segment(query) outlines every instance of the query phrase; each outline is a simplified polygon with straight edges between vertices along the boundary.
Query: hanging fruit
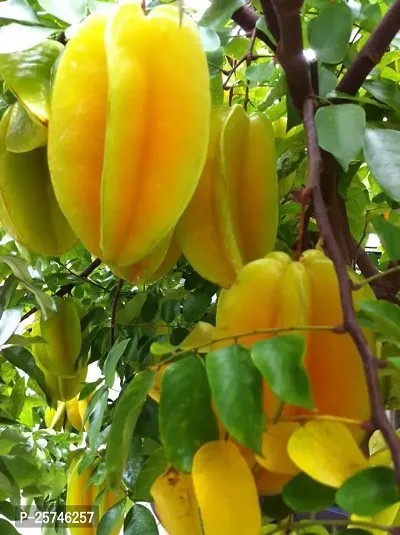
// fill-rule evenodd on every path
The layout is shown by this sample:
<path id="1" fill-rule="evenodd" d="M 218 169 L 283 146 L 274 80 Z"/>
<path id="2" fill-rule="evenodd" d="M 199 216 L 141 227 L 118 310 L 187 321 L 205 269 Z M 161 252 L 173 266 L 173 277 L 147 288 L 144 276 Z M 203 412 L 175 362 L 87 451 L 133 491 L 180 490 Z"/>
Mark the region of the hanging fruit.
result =
<path id="1" fill-rule="evenodd" d="M 226 288 L 233 283 L 239 270 L 247 263 L 262 257 L 271 251 L 275 244 L 278 220 L 278 187 L 275 156 L 275 137 L 272 124 L 266 115 L 258 112 L 248 115 L 242 106 L 236 105 L 231 108 L 221 106 L 213 108 L 211 118 L 211 129 L 207 159 L 199 184 L 193 197 L 177 226 L 178 239 L 183 253 L 198 273 L 208 280 Z"/>
<path id="2" fill-rule="evenodd" d="M 60 60 L 53 88 L 48 147 L 49 165 L 56 196 L 62 210 L 77 235 L 89 251 L 114 266 L 122 267 L 142 262 L 172 230 L 186 207 L 197 185 L 206 157 L 209 128 L 210 102 L 208 68 L 196 24 L 185 14 L 181 25 L 179 10 L 171 6 L 158 6 L 146 17 L 139 4 L 129 2 L 120 4 L 110 11 L 89 15 L 69 42 Z"/>
<path id="3" fill-rule="evenodd" d="M 41 147 L 27 152 L 15 153 L 7 150 L 6 143 L 9 126 L 16 104 L 7 109 L 0 122 L 0 222 L 2 226 L 17 242 L 34 251 L 45 255 L 58 256 L 65 253 L 73 247 L 77 240 L 59 207 L 55 197 L 50 178 L 45 147 Z"/>
<path id="4" fill-rule="evenodd" d="M 230 289 L 222 291 L 219 299 L 214 339 L 222 338 L 273 328 L 337 326 L 342 324 L 343 318 L 337 277 L 333 263 L 321 251 L 309 250 L 304 253 L 298 263 L 282 252 L 269 253 L 265 258 L 250 263 L 245 266 Z M 320 414 L 351 418 L 361 422 L 370 419 L 369 398 L 361 358 L 349 334 L 338 334 L 328 330 L 303 330 L 306 345 L 303 361 L 309 375 L 315 411 Z M 266 416 L 270 418 L 275 416 L 279 407 L 279 400 L 264 379 L 263 405 Z M 258 333 L 240 337 L 238 343 L 250 347 L 257 341 L 273 337 L 277 333 Z M 367 284 L 352 293 L 354 304 L 363 299 L 374 299 L 373 292 Z M 310 414 L 307 409 L 285 405 L 283 414 Z M 375 350 L 375 337 L 371 330 L 363 329 L 371 349 Z M 213 344 L 214 348 L 225 346 L 234 342 L 229 339 Z M 361 437 L 363 433 L 353 427 L 352 432 Z M 355 273 L 349 272 L 354 281 L 358 280 Z"/>

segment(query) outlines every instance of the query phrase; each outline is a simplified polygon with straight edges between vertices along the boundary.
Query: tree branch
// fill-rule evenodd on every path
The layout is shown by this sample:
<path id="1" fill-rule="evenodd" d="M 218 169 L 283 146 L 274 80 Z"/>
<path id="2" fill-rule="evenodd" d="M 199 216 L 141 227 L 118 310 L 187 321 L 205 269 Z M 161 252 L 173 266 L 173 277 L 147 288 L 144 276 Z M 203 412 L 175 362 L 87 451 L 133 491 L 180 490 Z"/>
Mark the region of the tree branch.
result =
<path id="1" fill-rule="evenodd" d="M 303 102 L 309 97 L 313 95 L 307 64 L 303 52 L 303 47 L 301 17 L 300 11 L 304 0 L 272 0 L 272 5 L 275 11 L 279 27 L 280 37 L 277 54 L 279 60 L 285 72 L 287 82 L 294 106 L 301 114 Z"/>
<path id="2" fill-rule="evenodd" d="M 278 56 L 285 71 L 293 101 L 297 108 L 301 107 L 307 142 L 308 166 L 308 177 L 307 186 L 302 194 L 307 197 L 311 197 L 320 235 L 334 265 L 338 281 L 342 309 L 344 330 L 350 335 L 362 359 L 369 396 L 372 424 L 381 431 L 391 452 L 399 488 L 400 488 L 400 443 L 386 415 L 381 401 L 377 371 L 377 362 L 360 327 L 357 323 L 352 298 L 352 283 L 348 275 L 346 263 L 332 229 L 321 186 L 321 176 L 324 163 L 318 141 L 314 118 L 315 110 L 315 101 L 303 52 L 300 11 L 302 4 L 302 0 L 272 0 L 279 24 L 281 39 L 279 45 Z M 328 187 L 335 188 L 336 194 L 336 186 L 335 182 Z"/>
<path id="3" fill-rule="evenodd" d="M 96 258 L 89 266 L 78 275 L 76 275 L 78 280 L 86 279 L 102 262 L 100 258 Z M 70 283 L 63 286 L 54 294 L 61 297 L 70 293 L 72 289 L 76 286 L 76 283 Z M 28 318 L 37 311 L 37 307 L 33 307 L 33 308 L 23 315 L 21 319 L 21 322 Z"/>
<path id="4" fill-rule="evenodd" d="M 238 10 L 234 12 L 232 16 L 232 20 L 242 28 L 246 33 L 250 35 L 256 26 L 259 17 L 253 8 L 245 6 L 241 6 Z M 257 29 L 256 32 L 256 37 L 262 41 L 275 53 L 277 48 L 275 44 L 266 34 L 261 31 Z M 271 34 L 274 35 L 272 31 L 271 30 Z"/>
<path id="5" fill-rule="evenodd" d="M 352 284 L 349 278 L 346 265 L 342 257 L 341 252 L 336 241 L 328 218 L 320 184 L 322 159 L 317 139 L 314 117 L 314 103 L 312 99 L 306 99 L 303 106 L 304 127 L 306 132 L 309 162 L 308 182 L 307 186 L 310 190 L 313 201 L 315 214 L 321 236 L 334 264 L 338 279 L 343 315 L 343 324 L 357 348 L 362 360 L 370 399 L 371 421 L 381 432 L 391 452 L 399 488 L 400 488 L 400 443 L 386 415 L 381 401 L 376 360 L 361 329 L 356 320 L 352 297 Z"/>
<path id="6" fill-rule="evenodd" d="M 383 55 L 400 28 L 400 0 L 396 0 L 395 2 L 386 13 L 365 44 L 350 65 L 347 71 L 337 87 L 337 91 L 351 95 L 355 95 L 361 87 L 366 78 L 376 64 L 378 64 Z"/>

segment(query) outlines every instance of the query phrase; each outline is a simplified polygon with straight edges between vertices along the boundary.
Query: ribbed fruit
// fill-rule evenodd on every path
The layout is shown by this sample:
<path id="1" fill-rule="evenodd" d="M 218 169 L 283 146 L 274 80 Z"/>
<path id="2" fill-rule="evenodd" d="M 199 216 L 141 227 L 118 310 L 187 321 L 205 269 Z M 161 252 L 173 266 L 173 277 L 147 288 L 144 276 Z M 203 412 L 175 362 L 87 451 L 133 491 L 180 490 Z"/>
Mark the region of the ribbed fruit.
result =
<path id="1" fill-rule="evenodd" d="M 221 106 L 213 108 L 211 118 L 211 131 L 207 159 L 198 187 L 188 207 L 177 225 L 178 237 L 183 253 L 196 270 L 205 278 L 227 289 L 234 281 L 237 273 L 244 264 L 262 257 L 274 248 L 276 237 L 278 218 L 278 192 L 276 168 L 275 137 L 271 122 L 266 115 L 258 112 L 248 116 L 243 107 L 237 105 L 230 108 Z"/>
<path id="2" fill-rule="evenodd" d="M 332 263 L 321 251 L 311 250 L 305 252 L 299 262 L 293 262 L 285 253 L 275 252 L 245 266 L 230 289 L 222 291 L 219 301 L 214 339 L 271 328 L 303 326 L 338 326 L 343 320 L 337 277 Z M 362 421 L 370 419 L 369 398 L 361 359 L 350 335 L 325 331 L 305 330 L 306 344 L 304 362 L 310 378 L 313 398 L 317 413 L 345 417 Z M 264 397 L 264 412 L 272 419 L 278 407 L 278 399 L 265 382 Z M 241 337 L 238 342 L 248 347 L 259 340 L 273 337 L 272 333 L 259 333 Z M 368 285 L 364 285 L 352 294 L 355 306 L 358 300 L 375 298 Z M 286 406 L 283 414 L 308 413 L 304 409 Z M 374 350 L 375 338 L 372 332 L 365 328 L 364 333 L 370 346 Z M 228 345 L 233 342 L 226 340 L 219 343 L 213 343 L 214 348 Z M 355 280 L 356 274 L 349 274 Z"/>
<path id="3" fill-rule="evenodd" d="M 12 113 L 12 106 L 5 113 L 0 122 L 0 222 L 3 228 L 18 242 L 28 248 L 45 255 L 58 256 L 65 253 L 73 247 L 77 240 L 57 203 L 50 179 L 45 148 L 38 148 L 34 150 L 17 154 L 6 149 L 6 139 Z"/>
<path id="4" fill-rule="evenodd" d="M 113 272 L 119 277 L 124 279 L 133 284 L 151 284 L 157 282 L 167 274 L 175 265 L 181 254 L 180 248 L 175 233 L 170 233 L 167 237 L 162 240 L 154 249 L 151 254 L 138 263 L 128 266 L 122 267 L 114 266 L 110 266 Z"/>
<path id="5" fill-rule="evenodd" d="M 45 339 L 46 344 L 35 344 L 34 349 L 43 366 L 51 373 L 60 377 L 71 378 L 75 377 L 79 373 L 80 368 L 76 366 L 76 361 L 80 353 L 82 340 L 80 321 L 80 312 L 75 300 L 66 298 L 56 298 L 57 311 L 50 316 L 45 320 L 41 317 L 41 313 L 38 312 L 39 325 L 34 332 Z"/>
<path id="6" fill-rule="evenodd" d="M 79 396 L 75 396 L 75 397 L 65 403 L 65 407 L 68 420 L 73 426 L 73 427 L 79 431 L 83 431 L 83 421 L 87 407 L 88 403 L 88 399 L 79 400 Z M 85 430 L 88 431 L 88 420 L 85 425 Z"/>
<path id="7" fill-rule="evenodd" d="M 205 535 L 259 535 L 261 528 L 261 516 L 256 487 L 250 468 L 233 442 L 220 440 L 206 443 L 197 450 L 193 460 L 192 476 L 196 496 L 200 509 Z"/>
<path id="8" fill-rule="evenodd" d="M 198 506 L 194 492 L 192 478 L 191 476 L 180 472 L 169 466 L 166 472 L 157 478 L 153 484 L 150 491 L 153 498 L 156 512 L 164 527 L 170 535 L 201 535 L 202 533 Z"/>
<path id="9" fill-rule="evenodd" d="M 80 455 L 73 459 L 67 475 L 67 487 L 66 506 L 69 507 L 71 512 L 79 507 L 86 507 L 88 511 L 93 504 L 96 496 L 94 485 L 88 485 L 89 478 L 92 474 L 92 468 L 90 467 L 86 468 L 81 474 L 78 473 L 80 463 L 82 459 L 82 455 Z M 95 535 L 96 531 L 95 526 L 76 526 L 70 525 L 69 527 L 70 535 Z"/>
<path id="10" fill-rule="evenodd" d="M 60 60 L 54 84 L 49 131 L 49 162 L 53 184 L 59 204 L 77 235 L 88 249 L 108 263 L 122 267 L 139 262 L 148 256 L 173 228 L 186 207 L 197 185 L 206 156 L 209 130 L 210 101 L 208 67 L 196 24 L 186 15 L 180 25 L 179 9 L 171 6 L 157 6 L 146 18 L 139 4 L 129 2 L 120 4 L 110 11 L 90 15 L 69 42 Z M 186 75 L 189 64 L 192 75 Z"/>
<path id="11" fill-rule="evenodd" d="M 87 510 L 93 505 L 99 493 L 108 487 L 106 482 L 99 486 L 92 484 L 88 486 L 88 482 L 93 472 L 93 467 L 89 466 L 79 475 L 79 466 L 82 459 L 82 455 L 78 455 L 72 462 L 68 472 L 67 492 L 66 505 L 70 508 L 70 512 L 77 510 L 77 506 L 82 506 L 82 511 L 85 505 Z M 105 513 L 119 501 L 126 496 L 122 489 L 115 492 L 110 490 L 104 493 L 99 504 L 99 511 L 98 520 L 99 522 Z M 70 535 L 96 535 L 96 526 L 77 526 L 69 525 Z M 109 535 L 118 535 L 122 527 L 123 517 L 115 523 L 116 525 Z"/>

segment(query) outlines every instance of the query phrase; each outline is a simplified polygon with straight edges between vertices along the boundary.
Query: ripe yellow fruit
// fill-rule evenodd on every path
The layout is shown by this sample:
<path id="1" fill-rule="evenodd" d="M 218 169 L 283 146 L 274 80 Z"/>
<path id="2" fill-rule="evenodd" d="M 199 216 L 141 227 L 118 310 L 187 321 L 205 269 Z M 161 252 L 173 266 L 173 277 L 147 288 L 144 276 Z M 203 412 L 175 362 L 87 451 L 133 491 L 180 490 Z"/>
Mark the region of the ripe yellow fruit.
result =
<path id="1" fill-rule="evenodd" d="M 204 444 L 195 454 L 193 461 L 192 477 L 196 496 L 200 510 L 205 533 L 207 535 L 259 535 L 261 528 L 261 515 L 256 486 L 250 468 L 240 453 L 238 448 L 232 442 L 220 440 Z"/>
<path id="2" fill-rule="evenodd" d="M 151 487 L 151 494 L 153 498 L 156 512 L 169 535 L 200 535 L 204 532 L 202 532 L 198 507 L 194 492 L 192 478 L 190 475 L 181 473 L 170 466 L 165 473 L 158 477 Z"/>
<path id="3" fill-rule="evenodd" d="M 121 267 L 140 262 L 149 255 L 171 231 L 186 207 L 197 185 L 206 156 L 209 130 L 210 101 L 208 67 L 196 24 L 185 14 L 181 25 L 179 10 L 171 6 L 158 6 L 146 17 L 138 3 L 120 3 L 108 12 L 91 14 L 68 43 L 59 63 L 53 88 L 48 147 L 50 171 L 57 199 L 72 228 L 88 250 L 108 263 Z M 186 75 L 189 64 L 192 75 Z"/>
<path id="4" fill-rule="evenodd" d="M 57 256 L 65 253 L 73 247 L 77 240 L 61 210 L 56 200 L 51 183 L 47 161 L 46 149 L 42 147 L 27 152 L 19 153 L 9 152 L 6 147 L 6 137 L 12 114 L 12 107 L 9 107 L 2 118 L 0 124 L 0 222 L 4 229 L 18 242 L 30 249 L 46 255 Z"/>
<path id="5" fill-rule="evenodd" d="M 305 252 L 299 262 L 293 262 L 286 253 L 275 252 L 245 266 L 230 289 L 222 291 L 218 304 L 215 339 L 271 328 L 303 326 L 337 326 L 343 321 L 337 277 L 332 263 L 321 251 L 311 250 Z M 361 359 L 350 335 L 326 331 L 303 331 L 306 343 L 304 362 L 310 378 L 312 394 L 317 413 L 350 418 L 362 421 L 370 419 L 369 398 Z M 264 381 L 264 411 L 268 417 L 273 418 L 279 406 L 279 400 Z M 241 337 L 238 342 L 248 347 L 258 341 L 276 336 L 272 333 L 259 333 Z M 375 299 L 369 285 L 364 285 L 353 293 L 354 304 L 363 299 Z M 307 410 L 288 406 L 282 414 L 307 414 Z M 364 329 L 364 333 L 373 351 L 376 337 L 370 330 Z M 214 348 L 231 344 L 233 339 L 213 344 Z"/>
<path id="6" fill-rule="evenodd" d="M 70 400 L 66 401 L 65 405 L 67 417 L 69 422 L 73 425 L 73 427 L 79 431 L 83 431 L 83 421 L 84 417 L 88 404 L 88 399 L 79 400 L 79 396 L 76 396 Z M 88 420 L 85 424 L 85 430 L 88 431 Z"/>
<path id="7" fill-rule="evenodd" d="M 88 485 L 88 481 L 93 473 L 93 467 L 89 466 L 79 475 L 79 466 L 82 459 L 83 455 L 77 455 L 73 460 L 68 471 L 67 494 L 66 505 L 71 508 L 71 511 L 76 510 L 80 506 L 86 506 L 87 511 L 93 505 L 99 493 L 108 487 L 106 482 L 99 486 L 92 484 Z M 125 495 L 122 489 L 117 491 L 110 491 L 105 492 L 99 505 L 99 514 L 98 521 L 100 521 L 104 514 L 119 501 L 123 499 Z M 70 535 L 96 535 L 96 526 L 92 525 L 82 526 L 84 525 L 69 525 Z M 123 521 L 123 517 L 117 521 L 117 522 L 110 535 L 118 535 L 122 527 Z"/>
<path id="8" fill-rule="evenodd" d="M 151 254 L 138 263 L 123 267 L 114 266 L 110 266 L 113 271 L 117 276 L 126 280 L 135 285 L 144 284 L 151 284 L 157 282 L 167 274 L 175 265 L 181 255 L 179 244 L 175 233 L 170 233 L 167 237 L 162 240 L 154 249 Z"/>
<path id="9" fill-rule="evenodd" d="M 276 170 L 275 139 L 272 125 L 266 114 L 254 113 L 248 116 L 243 107 L 237 105 L 230 108 L 221 106 L 213 108 L 211 116 L 211 129 L 207 159 L 198 187 L 190 203 L 177 226 L 178 239 L 183 253 L 196 270 L 205 278 L 225 288 L 230 286 L 234 281 L 237 273 L 244 264 L 263 256 L 273 249 L 276 238 L 278 218 L 278 186 Z"/>

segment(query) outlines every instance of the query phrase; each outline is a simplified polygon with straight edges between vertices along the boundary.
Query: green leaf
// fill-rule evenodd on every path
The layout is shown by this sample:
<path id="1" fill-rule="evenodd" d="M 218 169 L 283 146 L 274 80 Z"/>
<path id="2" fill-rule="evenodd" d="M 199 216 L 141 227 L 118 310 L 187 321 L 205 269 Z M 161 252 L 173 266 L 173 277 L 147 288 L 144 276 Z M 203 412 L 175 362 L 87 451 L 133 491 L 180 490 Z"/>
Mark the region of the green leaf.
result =
<path id="1" fill-rule="evenodd" d="M 123 309 L 119 310 L 116 316 L 116 322 L 120 324 L 129 324 L 134 319 L 140 316 L 141 309 L 146 300 L 146 293 L 137 293 L 132 299 L 128 301 Z"/>
<path id="2" fill-rule="evenodd" d="M 0 519 L 0 531 L 2 535 L 20 535 L 19 533 L 16 529 L 8 520 L 1 518 Z"/>
<path id="3" fill-rule="evenodd" d="M 17 419 L 20 415 L 23 409 L 25 401 L 25 397 L 26 388 L 25 379 L 21 376 L 16 382 L 12 390 L 9 400 L 9 405 L 8 410 L 13 417 L 13 418 Z"/>
<path id="4" fill-rule="evenodd" d="M 275 69 L 274 63 L 271 61 L 269 62 L 263 62 L 259 64 L 252 65 L 248 67 L 245 72 L 246 77 L 249 81 L 257 83 L 262 83 L 268 81 Z"/>
<path id="5" fill-rule="evenodd" d="M 100 399 L 104 394 L 105 392 L 109 392 L 105 386 L 101 386 L 93 395 L 89 402 L 84 415 L 83 418 L 83 424 L 85 424 L 88 419 L 90 415 L 93 411 L 95 407 L 98 403 Z"/>
<path id="6" fill-rule="evenodd" d="M 322 67 L 319 71 L 319 96 L 326 97 L 327 94 L 336 89 L 338 82 L 336 75 L 332 72 Z"/>
<path id="7" fill-rule="evenodd" d="M 0 75 L 26 108 L 44 124 L 48 123 L 52 69 L 64 46 L 56 41 L 47 39 L 30 49 L 10 54 L 0 54 Z M 27 30 L 33 27 L 23 27 Z"/>
<path id="8" fill-rule="evenodd" d="M 97 535 L 111 535 L 114 533 L 114 529 L 118 522 L 122 520 L 124 515 L 126 503 L 126 499 L 124 498 L 118 502 L 106 512 L 104 516 L 101 519 L 96 532 Z"/>
<path id="9" fill-rule="evenodd" d="M 43 292 L 37 288 L 29 272 L 28 267 L 25 261 L 18 257 L 9 255 L 0 256 L 0 263 L 4 263 L 7 264 L 13 273 L 28 290 L 35 296 L 37 304 L 40 309 L 45 320 L 48 315 L 48 313 L 56 311 L 55 301 L 51 296 Z"/>
<path id="10" fill-rule="evenodd" d="M 208 8 L 204 13 L 200 21 L 200 25 L 209 27 L 213 29 L 217 29 L 224 26 L 226 22 L 228 22 L 234 12 L 240 8 L 244 4 L 243 0 L 214 0 Z"/>
<path id="11" fill-rule="evenodd" d="M 336 489 L 322 484 L 314 480 L 304 473 L 300 473 L 293 478 L 283 489 L 283 497 L 286 504 L 296 512 L 315 512 L 320 511 L 334 504 Z"/>
<path id="12" fill-rule="evenodd" d="M 400 227 L 398 227 L 385 220 L 384 217 L 378 216 L 371 219 L 371 222 L 383 245 L 386 253 L 391 260 L 396 260 L 400 259 Z"/>
<path id="13" fill-rule="evenodd" d="M 0 19 L 8 19 L 16 21 L 25 22 L 38 22 L 39 20 L 35 12 L 26 0 L 8 0 L 0 3 Z"/>
<path id="14" fill-rule="evenodd" d="M 281 493 L 277 495 L 267 496 L 262 496 L 261 509 L 263 516 L 267 516 L 276 520 L 282 520 L 288 517 L 293 512 L 291 508 L 290 509 L 284 501 Z"/>
<path id="15" fill-rule="evenodd" d="M 159 531 L 155 520 L 152 514 L 145 506 L 138 504 L 134 504 L 128 513 L 125 520 L 124 525 L 124 535 L 158 535 Z"/>
<path id="16" fill-rule="evenodd" d="M 147 294 L 146 299 L 141 309 L 141 317 L 144 322 L 149 323 L 153 321 L 156 317 L 159 311 L 160 299 L 158 295 L 152 294 Z"/>
<path id="17" fill-rule="evenodd" d="M 134 497 L 136 501 L 152 502 L 152 498 L 150 492 L 151 487 L 156 479 L 166 470 L 168 463 L 166 458 L 164 448 L 159 448 L 143 463 L 142 468 L 136 480 Z"/>
<path id="18" fill-rule="evenodd" d="M 400 310 L 398 306 L 387 301 L 381 300 L 377 301 L 373 300 L 367 300 L 363 301 L 359 301 L 357 304 L 358 309 L 357 316 L 361 325 L 371 328 L 381 334 L 386 339 L 400 341 Z M 366 319 L 367 323 L 363 323 Z"/>
<path id="19" fill-rule="evenodd" d="M 232 345 L 220 349 L 207 355 L 206 360 L 207 373 L 216 411 L 224 427 L 237 441 L 255 452 L 260 454 L 264 420 L 262 406 L 262 379 L 261 375 L 251 360 L 250 353 L 247 349 L 239 345 Z"/>
<path id="20" fill-rule="evenodd" d="M 114 385 L 115 374 L 118 363 L 126 349 L 130 339 L 125 339 L 112 347 L 104 363 L 103 370 L 107 385 L 110 388 Z"/>
<path id="21" fill-rule="evenodd" d="M 13 106 L 12 112 L 6 137 L 6 149 L 11 152 L 19 153 L 23 152 L 27 152 L 46 145 L 47 143 L 47 128 L 38 122 L 33 121 L 23 106 L 17 101 Z"/>
<path id="22" fill-rule="evenodd" d="M 363 6 L 361 10 L 359 18 L 360 18 L 360 27 L 370 32 L 372 32 L 380 21 L 382 17 L 382 13 L 378 4 L 372 4 L 368 3 Z"/>
<path id="23" fill-rule="evenodd" d="M 122 393 L 117 403 L 112 422 L 107 446 L 106 459 L 109 482 L 112 487 L 118 487 L 120 483 L 128 456 L 130 442 L 131 442 L 137 420 L 139 416 L 147 396 L 154 382 L 155 376 L 155 371 L 146 370 L 137 374 Z"/>
<path id="24" fill-rule="evenodd" d="M 209 52 L 216 51 L 220 46 L 220 39 L 218 35 L 212 28 L 203 26 L 199 26 L 199 31 L 204 51 Z"/>
<path id="25" fill-rule="evenodd" d="M 202 291 L 194 291 L 189 294 L 186 298 L 183 303 L 183 316 L 186 322 L 195 322 L 201 319 L 204 315 L 210 303 L 210 299 L 206 293 Z"/>
<path id="26" fill-rule="evenodd" d="M 343 484 L 336 493 L 336 503 L 344 509 L 354 514 L 361 516 L 373 516 L 396 502 L 400 501 L 400 494 L 398 489 L 394 470 L 386 466 L 375 466 L 358 472 L 348 479 Z"/>
<path id="27" fill-rule="evenodd" d="M 338 64 L 343 60 L 346 54 L 352 30 L 352 23 L 353 19 L 351 9 L 344 3 L 336 3 L 327 6 L 312 22 L 310 29 L 310 47 L 316 52 L 318 60 L 324 63 L 333 64 Z"/>
<path id="28" fill-rule="evenodd" d="M 362 86 L 378 100 L 386 104 L 396 111 L 400 113 L 400 92 L 398 88 L 396 83 L 391 80 L 388 80 L 384 78 L 381 78 L 377 80 L 366 80 Z"/>
<path id="29" fill-rule="evenodd" d="M 45 378 L 42 370 L 38 368 L 32 355 L 26 348 L 19 346 L 13 346 L 2 349 L 1 354 L 4 358 L 15 366 L 23 371 L 37 383 L 50 399 L 49 393 L 45 382 Z"/>
<path id="30" fill-rule="evenodd" d="M 400 203 L 400 182 L 398 178 L 400 171 L 400 153 L 398 149 L 400 141 L 400 131 L 385 129 L 375 129 L 367 128 L 365 133 L 364 144 L 364 153 L 365 159 L 370 171 L 375 179 L 384 191 L 394 200 Z"/>
<path id="31" fill-rule="evenodd" d="M 100 396 L 89 417 L 88 438 L 90 446 L 92 451 L 96 448 L 97 441 L 101 428 L 103 421 L 104 413 L 107 407 L 108 397 L 108 389 L 104 388 L 102 391 Z"/>
<path id="32" fill-rule="evenodd" d="M 170 365 L 163 373 L 161 383 L 161 393 L 159 413 L 160 432 L 166 455 L 170 463 L 175 467 L 184 472 L 191 472 L 193 457 L 196 452 L 204 443 L 218 439 L 218 429 L 216 420 L 212 410 L 210 389 L 208 384 L 206 370 L 200 358 L 196 356 L 188 356 Z"/>
<path id="33" fill-rule="evenodd" d="M 343 168 L 347 171 L 350 163 L 357 155 L 361 151 L 363 143 L 366 121 L 365 111 L 362 107 L 355 104 L 341 104 L 343 105 L 326 106 L 317 110 L 315 117 L 315 123 L 317 131 L 319 144 L 323 149 L 332 154 L 336 158 Z"/>
<path id="34" fill-rule="evenodd" d="M 272 43 L 277 44 L 275 39 L 273 35 L 266 24 L 264 16 L 262 16 L 257 20 L 256 24 L 256 28 L 263 33 L 269 38 Z"/>
<path id="35" fill-rule="evenodd" d="M 22 444 L 26 443 L 26 438 L 17 431 L 11 428 L 7 428 L 2 431 L 0 435 L 0 455 L 4 455 L 10 453 L 13 448 L 18 444 Z"/>
<path id="36" fill-rule="evenodd" d="M 296 334 L 290 334 L 260 341 L 254 344 L 251 350 L 251 355 L 254 363 L 265 378 L 272 391 L 283 401 L 294 405 L 308 409 L 314 408 L 310 383 L 307 372 L 302 361 L 305 349 L 305 341 L 303 336 Z"/>
<path id="37" fill-rule="evenodd" d="M 52 34 L 61 32 L 56 28 L 51 28 L 39 26 L 24 25 L 17 23 L 12 23 L 5 26 L 0 27 L 0 54 L 8 54 L 31 49 L 51 36 Z"/>
<path id="38" fill-rule="evenodd" d="M 50 14 L 72 25 L 81 22 L 86 16 L 87 9 L 85 0 L 38 0 L 41 7 Z"/>
<path id="39" fill-rule="evenodd" d="M 79 395 L 79 400 L 82 400 L 87 398 L 97 387 L 102 381 L 102 378 L 99 378 L 97 381 L 83 384 L 81 391 Z"/>
<path id="40" fill-rule="evenodd" d="M 22 316 L 22 307 L 14 307 L 16 308 L 11 308 L 4 311 L 0 319 L 0 347 L 2 347 L 10 338 L 14 334 L 18 327 Z"/>

